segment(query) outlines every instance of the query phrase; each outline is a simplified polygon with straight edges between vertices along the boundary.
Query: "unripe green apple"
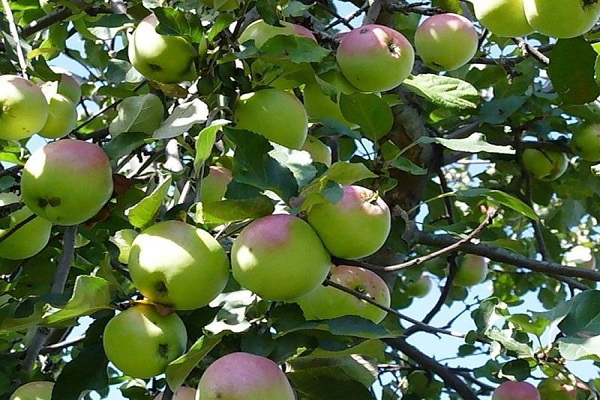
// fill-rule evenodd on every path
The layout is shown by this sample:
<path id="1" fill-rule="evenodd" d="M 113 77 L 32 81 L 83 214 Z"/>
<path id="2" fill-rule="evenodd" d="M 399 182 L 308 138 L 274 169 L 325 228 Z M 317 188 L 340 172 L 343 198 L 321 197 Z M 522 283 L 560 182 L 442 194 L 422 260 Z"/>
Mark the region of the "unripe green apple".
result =
<path id="1" fill-rule="evenodd" d="M 369 256 L 381 248 L 385 242 L 391 229 L 391 217 L 389 208 L 382 198 L 369 189 L 359 186 L 343 186 L 343 197 L 335 204 L 327 202 L 317 203 L 308 210 L 307 217 L 309 223 L 316 231 L 327 249 L 334 256 L 345 259 L 357 259 Z"/>
<path id="2" fill-rule="evenodd" d="M 239 37 L 239 43 L 243 43 L 254 39 L 255 48 L 261 48 L 269 39 L 278 35 L 291 36 L 303 36 L 315 41 L 316 43 L 316 39 L 313 33 L 308 29 L 300 25 L 291 23 L 284 21 L 280 21 L 281 26 L 271 25 L 260 19 L 253 22 L 245 28 Z"/>
<path id="3" fill-rule="evenodd" d="M 475 16 L 483 26 L 494 34 L 501 37 L 518 37 L 527 35 L 535 31 L 529 24 L 525 15 L 523 0 L 471 0 L 474 7 Z"/>
<path id="4" fill-rule="evenodd" d="M 94 144 L 78 140 L 66 139 L 49 143 L 32 154 L 24 165 L 21 182 L 21 188 L 22 198 L 26 205 L 37 215 L 59 225 L 73 225 L 81 223 L 93 217 L 106 203 L 111 197 L 113 190 L 112 172 L 109 159 L 100 147 Z"/>
<path id="5" fill-rule="evenodd" d="M 307 294 L 318 287 L 324 280 L 329 272 L 330 264 L 330 257 L 314 230 L 304 221 L 294 216 L 285 214 L 276 214 L 257 219 L 243 229 L 239 236 L 235 239 L 231 252 L 231 259 L 233 275 L 238 283 L 266 300 L 281 301 L 292 301 Z"/>
<path id="6" fill-rule="evenodd" d="M 179 316 L 174 313 L 167 315 L 160 314 L 153 305 L 137 304 L 121 312 L 112 318 L 105 327 L 103 335 L 103 345 L 107 358 L 120 370 L 125 374 L 135 378 L 151 378 L 164 372 L 168 364 L 183 354 L 186 348 L 187 336 L 185 325 Z"/>
<path id="7" fill-rule="evenodd" d="M 78 81 L 70 75 L 66 73 L 60 73 L 61 77 L 58 83 L 58 88 L 57 92 L 72 101 L 74 105 L 78 104 L 81 98 L 81 87 Z"/>
<path id="8" fill-rule="evenodd" d="M 304 106 L 294 95 L 284 91 L 272 88 L 244 94 L 240 97 L 235 106 L 233 119 L 238 128 L 249 130 L 262 135 L 272 142 L 282 145 L 291 149 L 299 149 L 304 144 L 308 130 L 308 117 Z"/>
<path id="9" fill-rule="evenodd" d="M 58 93 L 45 93 L 48 101 L 48 108 L 49 112 L 48 117 L 44 126 L 38 133 L 42 137 L 54 139 L 60 138 L 65 136 L 75 129 L 77 122 L 77 111 L 75 106 L 72 101 L 65 96 Z"/>
<path id="10" fill-rule="evenodd" d="M 195 400 L 296 400 L 295 394 L 286 376 L 276 363 L 267 358 L 244 352 L 238 352 L 229 354 L 218 359 L 209 366 L 200 378 L 197 393 Z"/>
<path id="11" fill-rule="evenodd" d="M 240 0 L 199 0 L 199 2 L 207 6 L 207 7 L 214 8 L 220 11 L 230 11 L 235 9 L 239 7 Z"/>
<path id="12" fill-rule="evenodd" d="M 469 62 L 477 52 L 479 41 L 477 33 L 471 21 L 460 15 L 447 13 L 430 16 L 416 29 L 414 41 L 417 53 L 428 67 L 435 70 L 444 70 L 449 71 L 457 69 L 463 66 Z"/>
<path id="13" fill-rule="evenodd" d="M 536 179 L 544 181 L 552 181 L 557 179 L 565 173 L 568 166 L 568 159 L 565 153 L 548 150 L 542 150 L 531 148 L 525 148 L 521 154 L 523 165 L 528 172 Z"/>
<path id="14" fill-rule="evenodd" d="M 20 386 L 14 391 L 9 400 L 51 400 L 52 391 L 54 387 L 54 382 L 46 381 L 32 381 Z"/>
<path id="15" fill-rule="evenodd" d="M 307 320 L 316 320 L 331 319 L 351 315 L 359 316 L 379 324 L 386 316 L 387 312 L 365 301 L 331 286 L 319 286 L 318 288 L 297 300 Z M 329 279 L 338 284 L 357 291 L 370 297 L 378 303 L 387 307 L 390 307 L 391 297 L 388 287 L 381 277 L 369 270 L 359 267 L 340 265 L 342 266 L 332 266 Z"/>
<path id="16" fill-rule="evenodd" d="M 48 116 L 48 104 L 44 95 L 40 88 L 32 82 L 24 78 L 12 75 L 0 75 L 0 139 L 17 140 L 27 138 L 38 132 L 44 125 Z"/>
<path id="17" fill-rule="evenodd" d="M 172 398 L 172 400 L 195 400 L 197 390 L 189 387 L 182 386 L 177 389 Z M 163 396 L 163 393 L 159 393 L 154 399 L 155 400 L 162 400 Z"/>
<path id="18" fill-rule="evenodd" d="M 154 28 L 159 24 L 157 18 L 152 14 L 142 20 L 131 36 L 128 48 L 128 54 L 131 64 L 143 75 L 148 79 L 164 83 L 176 83 L 194 80 L 197 76 L 195 60 L 198 55 L 196 50 L 187 39 L 181 36 L 159 35 Z"/>
<path id="19" fill-rule="evenodd" d="M 492 400 L 540 400 L 540 395 L 538 391 L 534 386 L 527 382 L 520 382 L 506 381 L 499 385 L 493 393 L 492 396 Z"/>
<path id="20" fill-rule="evenodd" d="M 226 168 L 218 166 L 209 166 L 209 172 L 202 180 L 199 200 L 204 203 L 215 202 L 222 200 L 226 193 L 228 184 L 232 181 L 232 172 Z"/>
<path id="21" fill-rule="evenodd" d="M 227 283 L 229 272 L 229 263 L 223 248 L 208 232 L 180 221 L 171 220 L 160 222 L 146 229 L 134 239 L 129 256 L 129 270 L 133 283 L 144 296 L 153 302 L 167 306 L 177 310 L 193 310 L 204 306 L 221 293 Z"/>
<path id="22" fill-rule="evenodd" d="M 577 391 L 575 387 L 571 385 L 566 385 L 555 379 L 551 378 L 544 379 L 538 384 L 537 389 L 540 395 L 540 400 L 577 400 Z"/>
<path id="23" fill-rule="evenodd" d="M 358 89 L 353 86 L 341 73 L 336 70 L 332 70 L 320 76 L 322 80 L 334 86 L 336 90 L 336 101 L 332 100 L 323 90 L 320 84 L 317 81 L 305 84 L 303 92 L 304 104 L 309 117 L 319 120 L 327 119 L 332 119 L 337 121 L 348 127 L 354 127 L 355 125 L 345 119 L 340 109 L 339 102 L 341 94 L 352 94 L 358 92 Z"/>
<path id="24" fill-rule="evenodd" d="M 336 53 L 337 62 L 342 73 L 352 85 L 364 92 L 378 92 L 392 89 L 400 85 L 411 73 L 414 63 L 414 51 L 409 41 L 400 33 L 388 27 L 375 24 L 368 24 L 352 30 L 343 36 Z"/>
<path id="25" fill-rule="evenodd" d="M 473 254 L 465 254 L 461 262 L 458 267 L 453 283 L 458 286 L 465 286 L 463 287 L 473 286 L 482 282 L 486 279 L 488 271 L 488 262 L 484 257 Z"/>
<path id="26" fill-rule="evenodd" d="M 406 292 L 409 296 L 413 297 L 422 298 L 426 296 L 431 291 L 433 284 L 431 277 L 427 275 L 422 275 L 418 280 L 406 283 Z"/>
<path id="27" fill-rule="evenodd" d="M 47 245 L 51 233 L 52 223 L 40 217 L 36 217 L 31 221 L 21 227 L 9 237 L 0 242 L 0 257 L 13 260 L 19 260 L 31 257 L 38 253 Z M 25 206 L 19 210 L 12 213 L 8 216 L 9 223 L 8 227 L 4 229 L 0 228 L 0 239 L 9 232 L 18 224 L 34 214 Z M 16 194 L 10 193 L 0 193 L 0 206 L 3 206 L 19 202 L 19 198 Z"/>
<path id="28" fill-rule="evenodd" d="M 541 34 L 552 37 L 559 38 L 572 38 L 583 34 L 590 30 L 598 20 L 600 13 L 600 2 L 595 1 L 573 0 L 563 0 L 559 1 L 551 0 L 523 0 L 525 14 L 530 25 Z"/>
<path id="29" fill-rule="evenodd" d="M 584 160 L 594 162 L 600 161 L 600 124 L 592 123 L 583 123 L 574 129 L 572 138 L 570 144 L 571 150 L 577 155 Z"/>
<path id="30" fill-rule="evenodd" d="M 332 157 L 330 148 L 320 140 L 314 136 L 308 135 L 304 144 L 300 150 L 307 151 L 311 156 L 313 162 L 318 162 L 323 164 L 329 167 L 332 162 Z"/>

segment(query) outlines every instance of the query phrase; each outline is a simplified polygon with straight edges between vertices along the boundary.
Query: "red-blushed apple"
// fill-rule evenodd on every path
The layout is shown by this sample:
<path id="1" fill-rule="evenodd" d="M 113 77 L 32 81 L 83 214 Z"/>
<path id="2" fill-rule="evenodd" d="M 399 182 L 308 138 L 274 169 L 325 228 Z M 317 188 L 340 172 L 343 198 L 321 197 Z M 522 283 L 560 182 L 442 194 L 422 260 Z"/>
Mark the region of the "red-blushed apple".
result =
<path id="1" fill-rule="evenodd" d="M 239 236 L 235 240 L 231 250 L 231 260 L 233 275 L 237 282 L 245 288 L 250 290 L 266 300 L 281 301 L 292 301 L 307 294 L 318 287 L 326 278 L 330 268 L 330 257 L 316 233 L 306 222 L 295 216 L 284 214 L 275 214 L 257 219 L 243 229 Z"/>
<path id="2" fill-rule="evenodd" d="M 477 52 L 479 41 L 478 35 L 471 21 L 460 15 L 449 13 L 444 13 L 431 16 L 421 23 L 416 30 L 414 41 L 417 53 L 425 64 L 431 69 L 451 71 L 460 68 L 469 62 Z"/>
<path id="3" fill-rule="evenodd" d="M 587 161 L 596 162 L 600 161 L 600 124 L 592 123 L 583 123 L 574 129 L 570 144 L 571 150 L 582 159 Z"/>
<path id="4" fill-rule="evenodd" d="M 506 381 L 499 385 L 493 393 L 492 396 L 492 400 L 540 400 L 540 395 L 538 391 L 534 386 L 527 382 L 520 382 Z"/>
<path id="5" fill-rule="evenodd" d="M 406 285 L 406 292 L 409 296 L 413 297 L 422 298 L 426 296 L 431 291 L 433 284 L 431 277 L 428 275 L 423 275 L 415 281 L 408 282 Z"/>
<path id="6" fill-rule="evenodd" d="M 571 385 L 563 383 L 556 379 L 552 378 L 547 378 L 541 380 L 537 387 L 540 395 L 540 400 L 577 400 L 577 391 L 575 387 Z"/>
<path id="7" fill-rule="evenodd" d="M 388 315 L 386 311 L 352 295 L 330 286 L 321 286 L 297 300 L 307 320 L 316 320 L 331 319 L 351 315 L 359 316 L 378 324 Z M 389 308 L 391 300 L 390 290 L 383 279 L 373 272 L 360 267 L 342 265 L 340 266 L 332 266 L 329 278 L 332 282 L 357 291 L 370 297 L 378 303 Z"/>
<path id="8" fill-rule="evenodd" d="M 454 278 L 453 282 L 455 285 L 467 287 L 476 285 L 484 281 L 487 276 L 488 270 L 488 262 L 484 257 L 473 254 L 464 254 L 462 261 L 458 266 L 458 269 Z"/>
<path id="9" fill-rule="evenodd" d="M 484 27 L 494 34 L 501 37 L 519 37 L 527 35 L 535 31 L 529 24 L 525 15 L 523 4 L 523 0 L 471 0 L 474 8 L 475 15 L 483 27 Z"/>
<path id="10" fill-rule="evenodd" d="M 211 8 L 214 8 L 220 11 L 230 11 L 235 9 L 239 7 L 240 0 L 199 0 L 199 2 Z"/>
<path id="11" fill-rule="evenodd" d="M 206 231 L 180 221 L 171 220 L 160 222 L 146 229 L 133 240 L 129 256 L 129 271 L 133 282 L 141 294 L 153 302 L 178 310 L 193 310 L 204 306 L 221 293 L 227 283 L 229 272 L 229 263 L 225 252 L 217 240 Z"/>
<path id="12" fill-rule="evenodd" d="M 39 217 L 35 217 L 34 219 L 24 225 L 5 239 L 0 242 L 0 257 L 13 260 L 22 260 L 33 256 L 41 251 L 47 244 L 49 240 L 52 226 L 51 222 Z M 12 213 L 8 217 L 8 227 L 4 228 L 0 228 L 0 238 L 12 231 L 15 226 L 33 215 L 27 206 L 24 207 Z M 0 206 L 3 206 L 16 203 L 20 201 L 19 196 L 13 193 L 0 193 Z"/>
<path id="13" fill-rule="evenodd" d="M 72 101 L 65 96 L 56 92 L 56 87 L 53 86 L 54 90 L 47 89 L 46 91 L 43 90 L 48 102 L 48 116 L 46 122 L 43 127 L 39 130 L 38 134 L 43 137 L 53 139 L 64 137 L 74 130 L 76 126 L 78 117 L 76 108 Z"/>
<path id="14" fill-rule="evenodd" d="M 568 167 L 569 162 L 565 153 L 549 150 L 543 150 L 532 148 L 526 148 L 523 151 L 521 156 L 524 168 L 536 179 L 544 181 L 552 181 L 557 179 L 565 173 Z"/>
<path id="15" fill-rule="evenodd" d="M 307 217 L 309 224 L 315 229 L 328 251 L 334 256 L 345 259 L 358 259 L 371 255 L 381 248 L 385 242 L 391 229 L 391 217 L 389 208 L 382 198 L 370 189 L 355 185 L 343 186 L 343 197 L 335 204 L 327 202 L 317 203 L 308 210 Z"/>
<path id="16" fill-rule="evenodd" d="M 600 2 L 596 1 L 570 0 L 562 0 L 558 2 L 553 0 L 523 0 L 525 14 L 529 23 L 535 30 L 544 35 L 557 38 L 570 38 L 582 35 L 591 29 L 598 20 L 600 16 Z"/>
<path id="17" fill-rule="evenodd" d="M 342 73 L 353 86 L 365 92 L 378 92 L 392 89 L 400 85 L 410 74 L 413 68 L 415 55 L 412 45 L 402 34 L 391 28 L 375 24 L 368 24 L 352 30 L 343 36 L 336 52 L 336 59 Z"/>
<path id="18" fill-rule="evenodd" d="M 106 326 L 102 337 L 104 350 L 108 359 L 123 373 L 134 378 L 150 378 L 163 373 L 169 363 L 183 354 L 186 348 L 187 336 L 185 325 L 179 316 L 174 313 L 164 315 L 158 312 L 155 306 L 146 304 L 137 304 L 112 317 Z"/>
<path id="19" fill-rule="evenodd" d="M 281 26 L 271 25 L 261 19 L 260 19 L 253 22 L 245 28 L 239 37 L 239 43 L 244 43 L 250 40 L 254 40 L 254 43 L 257 48 L 261 48 L 270 38 L 280 35 L 289 36 L 302 36 L 310 39 L 316 42 L 316 39 L 313 33 L 308 29 L 301 25 L 291 23 L 284 21 L 280 21 Z"/>
<path id="20" fill-rule="evenodd" d="M 318 162 L 323 164 L 327 166 L 331 166 L 332 161 L 332 157 L 330 148 L 324 143 L 320 140 L 314 136 L 308 135 L 306 140 L 304 144 L 300 150 L 307 151 L 311 156 L 313 162 Z"/>
<path id="21" fill-rule="evenodd" d="M 32 82 L 24 78 L 13 75 L 0 75 L 0 139 L 17 140 L 27 138 L 38 132 L 44 125 L 48 116 L 48 104 L 44 95 L 40 88 Z"/>
<path id="22" fill-rule="evenodd" d="M 340 110 L 339 101 L 341 94 L 352 94 L 358 92 L 358 89 L 351 85 L 345 77 L 338 70 L 331 70 L 320 76 L 319 78 L 328 84 L 332 85 L 336 91 L 336 100 L 334 101 L 328 94 L 324 93 L 323 89 L 320 84 L 316 81 L 305 84 L 303 91 L 304 104 L 309 117 L 316 120 L 331 119 L 335 120 L 350 128 L 356 125 L 345 119 Z"/>
<path id="23" fill-rule="evenodd" d="M 207 203 L 210 202 L 214 202 L 222 200 L 226 193 L 228 184 L 232 181 L 232 172 L 226 168 L 219 166 L 210 166 L 208 174 L 202 179 L 199 201 Z"/>
<path id="24" fill-rule="evenodd" d="M 49 143 L 33 153 L 24 165 L 21 182 L 21 188 L 22 198 L 26 205 L 37 215 L 59 225 L 73 225 L 81 223 L 91 218 L 105 205 L 112 195 L 113 189 L 112 173 L 109 159 L 100 147 L 94 144 L 78 140 L 66 139 Z"/>
<path id="25" fill-rule="evenodd" d="M 286 376 L 276 363 L 267 358 L 244 352 L 236 352 L 223 356 L 211 364 L 201 376 L 198 387 L 196 400 L 296 400 L 295 394 Z"/>
<path id="26" fill-rule="evenodd" d="M 32 381 L 18 387 L 12 394 L 9 400 L 50 400 L 54 386 L 54 382 L 46 381 Z"/>
<path id="27" fill-rule="evenodd" d="M 196 389 L 184 386 L 180 386 L 174 394 L 172 398 L 172 400 L 195 400 L 196 396 Z M 154 399 L 155 400 L 162 400 L 163 398 L 163 393 L 159 393 Z"/>
<path id="28" fill-rule="evenodd" d="M 305 142 L 308 130 L 308 117 L 303 104 L 294 95 L 281 90 L 270 88 L 242 95 L 236 103 L 233 116 L 236 126 L 241 129 L 249 130 L 262 135 L 273 142 L 292 149 L 299 149 Z"/>

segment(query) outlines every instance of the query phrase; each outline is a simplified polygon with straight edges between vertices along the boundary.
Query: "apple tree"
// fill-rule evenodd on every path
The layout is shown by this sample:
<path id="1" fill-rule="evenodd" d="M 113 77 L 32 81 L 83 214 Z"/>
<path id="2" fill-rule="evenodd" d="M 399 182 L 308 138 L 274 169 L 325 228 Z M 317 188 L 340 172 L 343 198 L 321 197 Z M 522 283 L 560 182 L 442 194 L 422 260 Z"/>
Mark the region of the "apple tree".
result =
<path id="1" fill-rule="evenodd" d="M 600 101 L 600 3 L 596 0 L 312 0 L 2 0 L 0 63 L 0 399 L 233 399 L 260 400 L 391 399 L 597 399 L 599 395 L 600 338 L 597 254 L 600 238 Z"/>

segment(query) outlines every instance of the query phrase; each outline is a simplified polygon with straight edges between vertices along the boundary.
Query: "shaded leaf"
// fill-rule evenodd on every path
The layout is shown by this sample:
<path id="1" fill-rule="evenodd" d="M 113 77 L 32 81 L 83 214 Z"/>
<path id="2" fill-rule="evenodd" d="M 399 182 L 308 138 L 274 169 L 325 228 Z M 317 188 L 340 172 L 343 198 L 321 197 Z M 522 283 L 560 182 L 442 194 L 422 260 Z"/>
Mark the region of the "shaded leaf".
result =
<path id="1" fill-rule="evenodd" d="M 191 101 L 178 106 L 174 110 L 154 133 L 153 136 L 154 139 L 168 139 L 176 137 L 188 131 L 193 125 L 205 122 L 209 116 L 208 105 L 199 99 L 195 99 Z"/>
<path id="2" fill-rule="evenodd" d="M 161 124 L 164 113 L 164 109 L 161 101 L 159 97 L 153 94 L 145 94 L 143 95 L 129 97 L 123 100 L 117 107 L 117 117 L 109 124 L 109 131 L 111 135 L 116 135 L 126 132 L 142 132 L 149 135 L 153 133 Z"/>
<path id="3" fill-rule="evenodd" d="M 171 181 L 171 177 L 168 177 L 161 182 L 154 190 L 152 193 L 144 198 L 139 202 L 126 210 L 126 214 L 130 223 L 137 228 L 145 228 L 153 222 L 155 216 L 167 194 Z"/>
<path id="4" fill-rule="evenodd" d="M 78 400 L 81 393 L 88 390 L 94 390 L 101 391 L 108 386 L 108 376 L 107 371 L 108 361 L 101 343 L 95 343 L 83 348 L 76 357 L 65 365 L 60 374 L 56 382 L 52 392 L 52 400 Z"/>
<path id="5" fill-rule="evenodd" d="M 273 213 L 274 207 L 272 200 L 265 196 L 260 196 L 250 199 L 228 199 L 216 202 L 202 203 L 197 203 L 196 213 L 194 219 L 197 223 L 213 225 L 218 225 L 229 222 L 240 221 L 247 219 L 256 219 Z"/>
<path id="6" fill-rule="evenodd" d="M 341 92 L 339 104 L 342 114 L 347 121 L 354 123 L 360 126 L 367 137 L 375 141 L 382 137 L 389 132 L 393 124 L 393 114 L 387 102 L 374 94 L 364 94 L 360 93 L 347 95 Z"/>
<path id="7" fill-rule="evenodd" d="M 190 348 L 186 353 L 173 361 L 166 367 L 166 379 L 170 389 L 174 392 L 182 385 L 190 373 L 207 354 L 217 345 L 221 342 L 223 334 L 218 334 L 220 335 L 210 336 L 206 335 L 199 338 Z"/>

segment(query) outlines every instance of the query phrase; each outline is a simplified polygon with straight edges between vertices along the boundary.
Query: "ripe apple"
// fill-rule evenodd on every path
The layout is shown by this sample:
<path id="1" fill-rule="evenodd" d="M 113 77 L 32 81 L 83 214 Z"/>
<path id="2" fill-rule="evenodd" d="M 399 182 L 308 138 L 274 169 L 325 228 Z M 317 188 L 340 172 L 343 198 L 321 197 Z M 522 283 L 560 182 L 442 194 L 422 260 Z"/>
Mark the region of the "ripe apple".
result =
<path id="1" fill-rule="evenodd" d="M 523 165 L 528 172 L 536 179 L 544 181 L 552 181 L 557 179 L 565 173 L 568 166 L 568 159 L 565 153 L 548 150 L 542 150 L 531 148 L 525 148 L 521 154 Z"/>
<path id="2" fill-rule="evenodd" d="M 171 220 L 160 222 L 146 229 L 134 239 L 129 256 L 129 270 L 133 283 L 144 296 L 153 302 L 167 306 L 177 310 L 193 310 L 204 306 L 221 293 L 227 283 L 229 272 L 229 263 L 225 252 L 217 240 L 206 231 L 180 221 Z"/>
<path id="3" fill-rule="evenodd" d="M 197 76 L 195 60 L 198 55 L 196 49 L 182 36 L 159 35 L 154 28 L 159 24 L 157 18 L 152 14 L 142 20 L 131 36 L 128 51 L 129 60 L 136 69 L 148 79 L 164 83 L 176 83 L 195 80 Z"/>
<path id="4" fill-rule="evenodd" d="M 65 96 L 55 92 L 45 91 L 44 93 L 46 96 L 48 103 L 48 109 L 49 113 L 45 124 L 41 130 L 37 133 L 42 137 L 54 139 L 60 138 L 65 136 L 75 129 L 78 117 L 76 108 L 72 101 Z"/>
<path id="5" fill-rule="evenodd" d="M 250 40 L 254 40 L 255 48 L 261 48 L 269 39 L 278 35 L 291 36 L 301 36 L 306 37 L 316 42 L 316 39 L 313 33 L 308 29 L 303 26 L 284 21 L 280 21 L 281 26 L 271 25 L 260 19 L 253 22 L 245 28 L 239 37 L 239 43 L 244 43 Z"/>
<path id="6" fill-rule="evenodd" d="M 9 400 L 50 400 L 52 395 L 52 391 L 54 387 L 54 382 L 46 381 L 32 381 L 20 386 L 14 391 Z"/>
<path id="7" fill-rule="evenodd" d="M 527 382 L 521 382 L 505 381 L 496 388 L 492 395 L 492 400 L 540 400 L 540 395 L 538 391 L 534 386 Z"/>
<path id="8" fill-rule="evenodd" d="M 235 106 L 233 118 L 238 128 L 249 130 L 262 135 L 271 141 L 292 149 L 299 149 L 304 144 L 308 130 L 308 119 L 306 111 L 302 103 L 293 94 L 277 89 L 271 88 L 241 95 Z"/>
<path id="9" fill-rule="evenodd" d="M 381 248 L 386 240 L 391 228 L 391 217 L 389 208 L 382 198 L 369 189 L 359 186 L 343 186 L 343 197 L 335 204 L 327 202 L 317 203 L 308 210 L 307 217 L 309 223 L 317 233 L 330 253 L 337 257 L 347 259 L 358 259 L 371 255 Z"/>
<path id="10" fill-rule="evenodd" d="M 487 276 L 488 270 L 488 262 L 484 257 L 473 254 L 465 254 L 461 263 L 458 265 L 458 269 L 453 282 L 455 285 L 468 287 L 469 286 L 473 286 L 484 281 Z"/>
<path id="11" fill-rule="evenodd" d="M 195 400 L 197 390 L 189 387 L 182 386 L 177 389 L 172 398 L 172 400 Z M 154 399 L 155 400 L 162 400 L 163 396 L 163 393 L 159 393 Z"/>
<path id="12" fill-rule="evenodd" d="M 104 329 L 103 338 L 103 345 L 107 357 L 115 366 L 125 374 L 135 378 L 149 378 L 163 373 L 169 363 L 183 354 L 186 348 L 187 336 L 185 325 L 179 316 L 174 313 L 167 315 L 160 314 L 153 305 L 137 304 L 119 313 L 110 320 Z"/>
<path id="13" fill-rule="evenodd" d="M 583 34 L 590 30 L 598 20 L 600 13 L 600 2 L 594 1 L 572 0 L 562 0 L 559 2 L 552 0 L 523 0 L 525 14 L 530 25 L 541 34 L 557 38 L 572 38 Z"/>
<path id="14" fill-rule="evenodd" d="M 240 0 L 198 0 L 203 4 L 208 7 L 216 9 L 220 11 L 230 11 L 236 9 L 239 5 Z"/>
<path id="15" fill-rule="evenodd" d="M 472 0 L 476 17 L 483 26 L 494 34 L 501 37 L 518 37 L 527 35 L 535 31 L 529 24 L 525 15 L 523 0 Z"/>
<path id="16" fill-rule="evenodd" d="M 375 24 L 368 24 L 352 30 L 343 36 L 336 53 L 337 62 L 342 73 L 352 85 L 364 92 L 378 92 L 392 89 L 400 85 L 411 73 L 414 63 L 414 51 L 409 41 L 400 33 L 388 27 Z"/>
<path id="17" fill-rule="evenodd" d="M 294 392 L 284 373 L 275 362 L 267 358 L 244 352 L 236 352 L 223 356 L 210 365 L 203 374 L 200 379 L 196 396 L 196 400 L 234 400 L 238 399 L 249 400 L 296 400 Z"/>
<path id="18" fill-rule="evenodd" d="M 219 166 L 209 166 L 209 172 L 202 180 L 199 200 L 204 203 L 221 201 L 226 193 L 228 184 L 232 181 L 232 172 L 226 168 Z"/>
<path id="19" fill-rule="evenodd" d="M 463 16 L 451 13 L 444 13 L 431 16 L 424 21 L 416 30 L 414 41 L 417 53 L 428 67 L 435 70 L 444 70 L 449 71 L 457 69 L 468 63 L 473 57 L 477 51 L 479 38 L 472 22 Z"/>
<path id="20" fill-rule="evenodd" d="M 42 218 L 36 217 L 31 221 L 24 225 L 6 239 L 0 242 L 0 257 L 13 260 L 22 260 L 33 256 L 41 251 L 47 245 L 51 233 L 52 223 Z M 19 210 L 12 213 L 8 216 L 9 226 L 4 229 L 0 228 L 0 239 L 18 224 L 28 218 L 33 214 L 26 205 Z M 3 206 L 19 202 L 19 196 L 13 193 L 0 193 L 0 206 Z"/>
<path id="21" fill-rule="evenodd" d="M 318 288 L 297 300 L 307 320 L 316 320 L 331 319 L 349 315 L 356 315 L 370 320 L 375 323 L 381 322 L 388 313 L 361 299 L 330 286 L 319 286 Z M 391 300 L 390 290 L 381 277 L 369 270 L 359 267 L 340 265 L 342 266 L 332 266 L 330 272 L 330 280 L 343 286 L 357 291 L 370 297 L 380 304 L 389 307 Z"/>
<path id="22" fill-rule="evenodd" d="M 570 144 L 571 150 L 577 155 L 584 160 L 594 162 L 600 161 L 600 124 L 592 123 L 583 123 L 574 129 Z"/>
<path id="23" fill-rule="evenodd" d="M 311 156 L 313 162 L 318 162 L 323 164 L 329 167 L 332 162 L 332 157 L 330 148 L 320 140 L 314 136 L 308 135 L 304 144 L 300 150 L 307 151 Z"/>
<path id="24" fill-rule="evenodd" d="M 314 230 L 303 220 L 294 216 L 285 214 L 276 214 L 257 219 L 243 229 L 239 236 L 235 240 L 231 250 L 231 259 L 233 275 L 238 283 L 266 300 L 281 301 L 292 301 L 307 294 L 318 287 L 327 276 L 330 266 L 330 257 Z"/>
<path id="25" fill-rule="evenodd" d="M 66 139 L 49 143 L 33 153 L 24 165 L 21 182 L 21 190 L 22 198 L 26 205 L 37 215 L 59 225 L 73 225 L 81 223 L 93 217 L 106 203 L 111 197 L 113 190 L 112 172 L 109 159 L 98 145 L 78 140 Z"/>
<path id="26" fill-rule="evenodd" d="M 24 78 L 12 75 L 0 75 L 0 139 L 17 140 L 27 138 L 38 132 L 44 125 L 48 116 L 48 104 L 44 95 L 40 88 L 32 82 Z"/>
<path id="27" fill-rule="evenodd" d="M 303 92 L 304 104 L 309 117 L 313 119 L 322 120 L 327 118 L 335 120 L 350 128 L 356 125 L 345 119 L 340 110 L 339 101 L 342 94 L 352 94 L 358 92 L 358 89 L 353 86 L 338 70 L 331 70 L 320 76 L 319 78 L 335 87 L 336 91 L 336 101 L 332 100 L 323 90 L 320 84 L 316 81 L 305 84 Z"/>
<path id="28" fill-rule="evenodd" d="M 431 291 L 433 284 L 431 277 L 427 275 L 422 275 L 418 280 L 406 283 L 406 292 L 409 296 L 413 297 L 422 298 L 426 296 Z"/>

